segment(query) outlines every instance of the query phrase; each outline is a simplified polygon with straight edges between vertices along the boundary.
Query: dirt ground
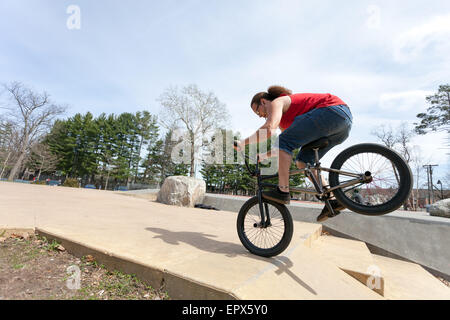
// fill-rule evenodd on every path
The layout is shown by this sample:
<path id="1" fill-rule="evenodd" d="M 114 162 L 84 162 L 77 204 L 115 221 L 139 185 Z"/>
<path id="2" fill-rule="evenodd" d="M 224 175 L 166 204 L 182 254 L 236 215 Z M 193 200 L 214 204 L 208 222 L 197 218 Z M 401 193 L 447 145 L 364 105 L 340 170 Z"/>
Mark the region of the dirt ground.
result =
<path id="1" fill-rule="evenodd" d="M 156 290 L 146 285 L 134 276 L 115 271 L 107 270 L 103 265 L 98 265 L 90 255 L 79 259 L 71 255 L 59 244 L 55 242 L 50 243 L 44 238 L 33 236 L 13 235 L 7 238 L 0 235 L 0 300 L 124 300 L 163 300 L 170 299 L 167 293 Z"/>

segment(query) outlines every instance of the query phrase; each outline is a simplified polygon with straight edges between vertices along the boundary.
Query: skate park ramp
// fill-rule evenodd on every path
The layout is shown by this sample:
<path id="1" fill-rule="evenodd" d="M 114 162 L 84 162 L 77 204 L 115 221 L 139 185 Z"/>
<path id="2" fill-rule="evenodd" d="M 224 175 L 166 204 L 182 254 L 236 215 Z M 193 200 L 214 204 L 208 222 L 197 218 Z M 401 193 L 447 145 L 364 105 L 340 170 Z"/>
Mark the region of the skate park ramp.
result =
<path id="1" fill-rule="evenodd" d="M 165 289 L 172 299 L 233 299 L 252 300 L 273 299 L 277 300 L 394 299 L 450 299 L 450 289 L 418 265 L 379 256 L 372 255 L 363 242 L 323 235 L 321 224 L 294 222 L 294 236 L 288 249 L 277 257 L 263 258 L 252 255 L 241 244 L 236 232 L 236 212 L 208 210 L 170 206 L 158 203 L 144 197 L 130 197 L 116 192 L 0 182 L 0 230 L 23 229 L 33 229 L 39 234 L 61 242 L 68 252 L 80 257 L 91 253 L 100 265 L 133 274 L 153 287 Z"/>

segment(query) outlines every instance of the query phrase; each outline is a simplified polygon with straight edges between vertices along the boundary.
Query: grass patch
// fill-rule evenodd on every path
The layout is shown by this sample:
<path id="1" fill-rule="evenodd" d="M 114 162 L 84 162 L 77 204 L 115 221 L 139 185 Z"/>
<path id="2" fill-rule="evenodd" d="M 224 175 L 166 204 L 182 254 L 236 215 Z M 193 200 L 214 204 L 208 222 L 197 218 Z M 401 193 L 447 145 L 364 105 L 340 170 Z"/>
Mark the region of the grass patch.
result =
<path id="1" fill-rule="evenodd" d="M 91 256 L 86 256 L 79 259 L 65 251 L 58 249 L 59 244 L 56 240 L 49 242 L 45 237 L 33 236 L 26 240 L 22 238 L 9 238 L 0 244 L 0 269 L 8 284 L 2 290 L 2 297 L 6 299 L 17 299 L 22 300 L 39 299 L 65 300 L 69 299 L 82 300 L 156 300 L 171 299 L 166 292 L 153 288 L 140 280 L 133 274 L 128 274 L 114 270 L 108 270 L 104 265 L 99 263 Z M 71 289 L 66 285 L 73 282 L 73 275 L 79 275 L 80 290 Z M 76 266 L 80 271 L 73 274 L 68 271 L 69 266 Z"/>
<path id="2" fill-rule="evenodd" d="M 77 300 L 128 300 L 155 299 L 160 300 L 169 298 L 168 293 L 158 292 L 138 279 L 135 274 L 126 274 L 116 270 L 114 271 L 109 271 L 95 262 L 91 262 L 87 264 L 95 271 L 88 271 L 99 280 L 84 285 L 72 299 Z"/>

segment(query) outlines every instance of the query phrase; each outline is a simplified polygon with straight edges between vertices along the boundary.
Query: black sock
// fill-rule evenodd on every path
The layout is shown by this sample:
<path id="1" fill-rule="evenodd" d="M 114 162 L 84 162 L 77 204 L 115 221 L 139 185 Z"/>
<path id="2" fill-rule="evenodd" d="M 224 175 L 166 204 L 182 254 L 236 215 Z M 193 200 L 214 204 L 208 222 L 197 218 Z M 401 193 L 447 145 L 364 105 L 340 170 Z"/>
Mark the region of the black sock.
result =
<path id="1" fill-rule="evenodd" d="M 284 194 L 289 194 L 289 192 L 283 192 L 278 186 L 277 188 L 279 193 Z"/>

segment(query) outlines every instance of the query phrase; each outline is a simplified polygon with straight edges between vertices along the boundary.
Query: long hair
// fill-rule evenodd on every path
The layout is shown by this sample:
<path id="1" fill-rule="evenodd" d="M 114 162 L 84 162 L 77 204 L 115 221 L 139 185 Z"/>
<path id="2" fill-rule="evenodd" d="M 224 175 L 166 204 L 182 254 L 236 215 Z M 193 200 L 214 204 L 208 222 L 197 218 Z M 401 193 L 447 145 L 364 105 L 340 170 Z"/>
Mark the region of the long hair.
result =
<path id="1" fill-rule="evenodd" d="M 275 86 L 270 86 L 267 91 L 268 92 L 260 92 L 255 95 L 252 100 L 250 105 L 257 104 L 258 106 L 261 102 L 261 98 L 262 100 L 263 98 L 267 100 L 272 101 L 281 96 L 282 95 L 288 95 L 292 94 L 292 91 L 284 87 L 273 85 Z"/>

